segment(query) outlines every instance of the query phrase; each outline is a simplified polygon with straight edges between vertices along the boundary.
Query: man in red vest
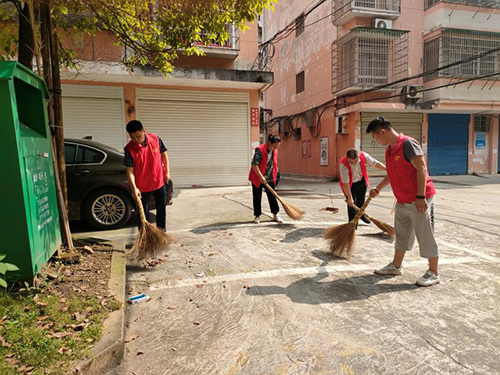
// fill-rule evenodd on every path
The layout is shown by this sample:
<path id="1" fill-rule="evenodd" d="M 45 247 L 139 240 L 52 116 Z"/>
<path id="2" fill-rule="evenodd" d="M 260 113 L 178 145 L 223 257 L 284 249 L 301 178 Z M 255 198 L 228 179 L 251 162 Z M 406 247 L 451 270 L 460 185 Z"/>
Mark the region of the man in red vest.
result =
<path id="1" fill-rule="evenodd" d="M 390 184 L 397 201 L 395 211 L 395 222 L 396 238 L 394 259 L 388 265 L 374 272 L 383 275 L 401 275 L 402 263 L 406 252 L 412 249 L 416 237 L 419 244 L 421 258 L 428 258 L 429 270 L 416 283 L 420 286 L 431 286 L 440 283 L 438 268 L 438 248 L 434 236 L 434 201 L 435 189 L 432 181 L 429 176 L 423 151 L 418 141 L 401 133 L 397 133 L 392 127 L 390 122 L 379 116 L 371 121 L 367 128 L 367 133 L 372 133 L 373 138 L 380 144 L 387 145 L 386 154 L 386 161 L 387 175 L 375 188 L 370 191 L 370 196 L 376 197 L 384 187 Z"/>
<path id="2" fill-rule="evenodd" d="M 369 185 L 369 179 L 367 170 L 367 166 L 376 168 L 385 172 L 386 169 L 384 165 L 366 153 L 352 148 L 348 150 L 346 154 L 340 161 L 340 186 L 346 198 L 348 213 L 348 221 L 350 222 L 355 216 L 357 211 L 352 207 L 355 205 L 360 208 L 364 203 L 366 192 Z M 364 216 L 360 217 L 364 222 L 369 224 L 370 220 Z"/>
<path id="3" fill-rule="evenodd" d="M 265 189 L 274 221 L 278 223 L 282 223 L 282 219 L 278 216 L 279 210 L 279 206 L 276 199 L 269 190 L 265 187 L 264 183 L 267 182 L 271 188 L 275 188 L 277 182 L 278 166 L 278 150 L 281 140 L 279 136 L 275 135 L 270 135 L 267 142 L 257 147 L 253 158 L 249 178 L 252 183 L 253 204 L 254 212 L 254 223 L 259 225 L 260 221 L 262 193 L 262 189 Z"/>
<path id="4" fill-rule="evenodd" d="M 157 211 L 156 220 L 156 226 L 166 232 L 166 189 L 165 185 L 170 179 L 169 163 L 166 146 L 158 135 L 151 133 L 146 133 L 141 122 L 136 120 L 132 120 L 127 124 L 126 128 L 131 140 L 124 149 L 125 153 L 124 164 L 133 195 L 141 199 L 147 220 L 149 221 L 149 206 L 151 195 L 154 197 Z M 139 219 L 139 230 L 142 225 Z"/>

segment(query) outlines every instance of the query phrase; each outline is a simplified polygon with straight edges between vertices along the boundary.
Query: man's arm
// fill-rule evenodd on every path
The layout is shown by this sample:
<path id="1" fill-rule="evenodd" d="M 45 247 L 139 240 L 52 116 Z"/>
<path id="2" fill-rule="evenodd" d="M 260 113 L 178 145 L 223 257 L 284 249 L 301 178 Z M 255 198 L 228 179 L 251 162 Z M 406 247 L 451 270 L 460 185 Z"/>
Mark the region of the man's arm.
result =
<path id="1" fill-rule="evenodd" d="M 416 156 L 411 160 L 411 164 L 415 167 L 417 175 L 417 196 L 425 196 L 427 175 L 427 169 L 425 160 L 423 156 Z M 425 212 L 427 209 L 427 202 L 425 198 L 423 199 L 416 199 L 415 204 L 418 212 L 421 213 Z"/>
<path id="2" fill-rule="evenodd" d="M 386 171 L 386 166 L 382 163 L 378 161 L 377 162 L 374 166 L 376 168 L 382 171 Z"/>
<path id="3" fill-rule="evenodd" d="M 126 167 L 126 170 L 127 178 L 130 184 L 132 190 L 132 194 L 139 199 L 141 198 L 141 194 L 135 183 L 135 176 L 133 171 L 133 167 Z"/>
<path id="4" fill-rule="evenodd" d="M 161 154 L 161 157 L 163 166 L 164 178 L 165 182 L 168 182 L 170 179 L 170 175 L 169 160 L 168 156 L 167 151 L 166 151 Z"/>
<path id="5" fill-rule="evenodd" d="M 370 191 L 370 197 L 374 198 L 374 197 L 378 196 L 381 190 L 386 187 L 389 183 L 389 177 L 386 175 L 382 181 L 374 188 Z"/>

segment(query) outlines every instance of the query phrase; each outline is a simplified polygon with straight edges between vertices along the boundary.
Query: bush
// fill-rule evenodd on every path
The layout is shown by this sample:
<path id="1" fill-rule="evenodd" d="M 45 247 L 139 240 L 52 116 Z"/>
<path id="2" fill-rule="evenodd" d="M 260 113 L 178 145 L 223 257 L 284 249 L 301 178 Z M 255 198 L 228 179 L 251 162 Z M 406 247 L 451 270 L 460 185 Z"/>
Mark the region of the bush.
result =
<path id="1" fill-rule="evenodd" d="M 2 254 L 0 254 L 0 287 L 7 288 L 7 282 L 4 278 L 5 274 L 10 271 L 18 271 L 19 269 L 18 267 L 12 264 L 8 263 L 2 262 L 6 257 L 6 255 Z"/>

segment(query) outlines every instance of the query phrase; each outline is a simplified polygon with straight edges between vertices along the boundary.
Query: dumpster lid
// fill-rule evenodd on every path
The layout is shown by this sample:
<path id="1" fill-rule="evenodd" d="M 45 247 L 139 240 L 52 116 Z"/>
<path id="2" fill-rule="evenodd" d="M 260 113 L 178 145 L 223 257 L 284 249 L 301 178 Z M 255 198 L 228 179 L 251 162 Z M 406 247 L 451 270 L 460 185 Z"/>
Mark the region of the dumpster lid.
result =
<path id="1" fill-rule="evenodd" d="M 45 83 L 43 79 L 30 70 L 22 64 L 16 61 L 0 61 L 0 81 L 9 80 L 16 78 L 42 91 L 45 98 L 49 97 L 48 96 L 48 91 Z"/>

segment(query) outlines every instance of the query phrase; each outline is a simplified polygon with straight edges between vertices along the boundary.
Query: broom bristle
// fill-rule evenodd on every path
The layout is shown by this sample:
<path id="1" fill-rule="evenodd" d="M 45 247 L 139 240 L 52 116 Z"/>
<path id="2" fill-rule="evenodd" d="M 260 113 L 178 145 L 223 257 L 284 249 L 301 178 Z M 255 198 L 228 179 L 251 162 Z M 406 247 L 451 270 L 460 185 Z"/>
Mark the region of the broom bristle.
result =
<path id="1" fill-rule="evenodd" d="M 171 236 L 150 223 L 146 222 L 142 226 L 138 236 L 129 254 L 130 259 L 139 260 L 156 257 L 166 250 L 170 244 L 176 240 Z"/>
<path id="2" fill-rule="evenodd" d="M 287 215 L 294 220 L 298 220 L 302 219 L 304 215 L 304 211 L 298 207 L 290 203 L 285 202 L 281 201 L 282 205 Z"/>
<path id="3" fill-rule="evenodd" d="M 395 228 L 390 225 L 384 222 L 379 220 L 372 217 L 370 217 L 370 220 L 380 229 L 384 232 L 388 234 L 389 236 L 394 237 L 395 235 Z"/>
<path id="4" fill-rule="evenodd" d="M 349 259 L 351 256 L 355 238 L 355 223 L 348 223 L 326 229 L 324 233 L 324 237 L 329 243 L 329 248 L 332 254 L 337 257 Z"/>

